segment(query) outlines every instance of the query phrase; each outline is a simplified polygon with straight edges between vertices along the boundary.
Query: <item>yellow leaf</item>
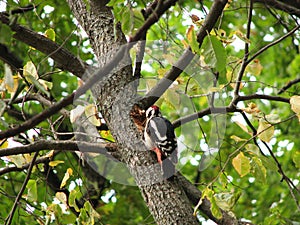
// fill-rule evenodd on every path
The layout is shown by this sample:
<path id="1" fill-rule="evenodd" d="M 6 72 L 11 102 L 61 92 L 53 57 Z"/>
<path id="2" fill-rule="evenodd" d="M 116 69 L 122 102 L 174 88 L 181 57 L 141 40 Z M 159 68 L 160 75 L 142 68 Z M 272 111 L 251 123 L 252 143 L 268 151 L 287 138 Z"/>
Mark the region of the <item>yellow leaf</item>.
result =
<path id="1" fill-rule="evenodd" d="M 254 59 L 256 60 L 252 60 L 254 61 L 252 62 L 247 66 L 246 71 L 252 74 L 253 75 L 257 76 L 260 75 L 263 68 L 263 66 L 261 65 L 259 60 L 258 59 Z"/>
<path id="2" fill-rule="evenodd" d="M 251 102 L 252 103 L 249 103 L 247 108 L 243 108 L 241 109 L 247 113 L 256 115 L 256 114 L 260 112 L 260 111 L 255 103 Z"/>
<path id="3" fill-rule="evenodd" d="M 60 160 L 57 160 L 49 162 L 49 166 L 54 167 L 58 165 L 59 164 L 64 163 L 64 161 Z"/>
<path id="4" fill-rule="evenodd" d="M 6 140 L 4 141 L 0 140 L 0 149 L 4 149 L 8 147 L 8 141 Z"/>
<path id="5" fill-rule="evenodd" d="M 300 112 L 300 96 L 293 96 L 290 98 L 290 102 L 291 108 L 295 113 L 299 114 Z"/>
<path id="6" fill-rule="evenodd" d="M 47 90 L 51 90 L 53 86 L 53 84 L 54 83 L 50 82 L 44 80 L 40 80 L 38 81 L 42 84 L 40 85 L 44 85 L 42 86 Z"/>
<path id="7" fill-rule="evenodd" d="M 250 172 L 250 160 L 242 153 L 244 152 L 240 152 L 234 159 L 233 157 L 232 164 L 235 169 L 239 174 L 242 177 L 246 175 Z"/>
<path id="8" fill-rule="evenodd" d="M 237 32 L 236 30 L 234 34 L 240 39 L 246 43 L 250 44 L 252 42 L 246 37 L 245 33 L 244 35 L 240 30 L 237 30 Z"/>
<path id="9" fill-rule="evenodd" d="M 61 183 L 60 188 L 64 187 L 69 179 L 70 177 L 71 175 L 72 177 L 73 171 L 71 168 L 68 168 L 65 174 Z"/>
<path id="10" fill-rule="evenodd" d="M 6 83 L 6 88 L 9 93 L 15 93 L 18 87 L 19 83 L 19 78 L 16 74 L 16 76 L 13 76 L 13 84 L 12 86 L 8 86 Z"/>
<path id="11" fill-rule="evenodd" d="M 169 70 L 165 68 L 161 68 L 157 70 L 158 76 L 160 79 L 163 78 L 165 74 L 165 73 Z"/>
<path id="12" fill-rule="evenodd" d="M 14 163 L 18 168 L 22 167 L 23 165 L 27 163 L 24 157 L 22 156 L 24 155 L 10 155 L 12 156 L 7 156 L 7 157 L 9 160 L 10 161 Z"/>
<path id="13" fill-rule="evenodd" d="M 232 135 L 230 138 L 237 142 L 248 141 L 245 139 L 243 139 L 235 135 Z"/>
<path id="14" fill-rule="evenodd" d="M 274 126 L 273 126 L 270 124 L 262 120 L 259 121 L 259 126 L 257 130 L 258 136 L 262 141 L 269 142 L 272 138 L 274 134 Z"/>
<path id="15" fill-rule="evenodd" d="M 226 85 L 220 85 L 216 87 L 211 87 L 207 90 L 210 92 L 217 92 L 221 91 L 224 87 Z"/>
<path id="16" fill-rule="evenodd" d="M 183 44 L 184 48 L 188 48 L 189 46 L 189 45 L 185 40 L 181 40 L 182 44 Z"/>
<path id="17" fill-rule="evenodd" d="M 55 195 L 55 196 L 58 200 L 66 205 L 67 205 L 67 197 L 65 193 L 63 192 L 57 192 Z"/>
<path id="18" fill-rule="evenodd" d="M 32 63 L 34 62 L 28 61 L 24 67 L 23 68 L 23 73 L 25 77 L 29 76 L 29 75 L 33 76 L 36 80 L 38 79 L 38 75 L 35 65 Z"/>
<path id="19" fill-rule="evenodd" d="M 23 156 L 26 162 L 29 163 L 30 163 L 33 157 L 29 154 L 23 154 Z"/>
<path id="20" fill-rule="evenodd" d="M 187 33 L 187 38 L 190 43 L 192 40 L 193 33 L 194 29 L 194 27 L 195 26 L 191 25 L 188 30 Z"/>
<path id="21" fill-rule="evenodd" d="M 249 133 L 247 126 L 237 121 L 234 122 L 243 130 L 247 133 Z"/>
<path id="22" fill-rule="evenodd" d="M 226 78 L 230 84 L 231 87 L 234 88 L 236 87 L 236 81 L 238 74 L 237 69 L 236 69 L 232 71 L 228 70 L 226 73 Z M 242 81 L 239 86 L 239 89 L 242 89 L 243 85 Z"/>
<path id="23" fill-rule="evenodd" d="M 85 107 L 85 114 L 89 121 L 91 123 L 95 126 L 99 126 L 101 125 L 101 121 L 99 117 L 98 118 L 98 113 L 95 105 L 94 104 L 90 104 Z"/>
<path id="24" fill-rule="evenodd" d="M 49 158 L 53 156 L 54 152 L 54 150 L 52 150 L 45 155 L 45 156 Z"/>

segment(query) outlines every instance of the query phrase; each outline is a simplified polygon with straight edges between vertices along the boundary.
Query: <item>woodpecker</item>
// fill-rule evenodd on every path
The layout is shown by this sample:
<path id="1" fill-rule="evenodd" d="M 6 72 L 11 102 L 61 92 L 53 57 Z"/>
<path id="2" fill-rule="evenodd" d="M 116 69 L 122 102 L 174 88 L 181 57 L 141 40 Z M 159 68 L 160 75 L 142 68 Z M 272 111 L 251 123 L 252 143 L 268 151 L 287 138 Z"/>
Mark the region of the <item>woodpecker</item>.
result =
<path id="1" fill-rule="evenodd" d="M 176 137 L 174 133 L 174 128 L 170 121 L 163 117 L 160 111 L 158 106 L 153 105 L 146 110 L 146 123 L 144 131 L 144 137 L 143 135 L 144 142 L 147 148 L 155 152 L 157 157 L 157 160 L 161 167 L 163 172 L 163 176 L 167 178 L 172 176 L 175 172 L 175 165 L 178 161 L 177 156 L 177 141 Z"/>

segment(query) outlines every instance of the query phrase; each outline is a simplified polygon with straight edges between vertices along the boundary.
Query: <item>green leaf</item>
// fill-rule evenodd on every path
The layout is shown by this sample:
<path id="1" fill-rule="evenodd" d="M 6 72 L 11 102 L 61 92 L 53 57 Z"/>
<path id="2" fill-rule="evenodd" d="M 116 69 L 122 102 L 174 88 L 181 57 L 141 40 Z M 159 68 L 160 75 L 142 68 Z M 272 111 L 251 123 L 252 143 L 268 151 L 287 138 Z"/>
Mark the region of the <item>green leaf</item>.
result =
<path id="1" fill-rule="evenodd" d="M 204 198 L 206 198 L 210 201 L 211 205 L 210 208 L 213 215 L 215 217 L 219 219 L 222 218 L 222 213 L 216 202 L 216 200 L 214 196 L 214 192 L 211 188 L 207 187 L 203 190 L 201 198 L 197 206 L 195 207 L 194 214 L 195 216 L 195 212 L 202 202 Z"/>
<path id="2" fill-rule="evenodd" d="M 133 12 L 134 22 L 133 20 L 134 24 L 134 30 L 133 29 L 132 34 L 136 33 L 134 31 L 135 31 L 139 28 L 144 24 L 144 17 L 141 11 L 142 10 L 134 9 L 131 11 Z"/>
<path id="3" fill-rule="evenodd" d="M 110 7 L 113 7 L 119 4 L 125 2 L 122 0 L 110 0 L 106 5 Z"/>
<path id="4" fill-rule="evenodd" d="M 255 156 L 260 156 L 261 154 L 259 149 L 258 146 L 257 146 L 254 144 L 247 144 L 245 147 L 245 148 L 247 151 L 247 153 L 257 155 Z"/>
<path id="5" fill-rule="evenodd" d="M 298 53 L 298 56 L 297 54 L 287 68 L 288 73 L 294 76 L 298 76 L 298 75 L 300 71 L 299 67 L 300 61 L 300 56 Z"/>
<path id="6" fill-rule="evenodd" d="M 81 211 L 80 210 L 77 205 L 76 203 L 76 199 L 78 195 L 78 191 L 76 190 L 72 190 L 70 193 L 69 197 L 69 201 L 67 202 L 69 202 L 69 206 L 74 208 L 76 211 L 77 212 Z"/>
<path id="7" fill-rule="evenodd" d="M 225 49 L 220 40 L 215 36 L 211 36 L 209 35 L 204 41 L 202 45 L 202 49 L 204 50 L 202 54 L 204 56 L 204 60 L 206 64 L 212 68 L 214 68 L 219 72 L 223 74 L 227 73 L 226 72 L 226 61 L 227 57 Z"/>
<path id="8" fill-rule="evenodd" d="M 27 184 L 27 200 L 33 202 L 37 201 L 37 184 L 36 180 L 34 180 L 30 179 Z"/>
<path id="9" fill-rule="evenodd" d="M 300 151 L 299 150 L 295 152 L 292 159 L 293 159 L 293 163 L 294 162 L 296 167 L 299 168 L 300 168 Z"/>
<path id="10" fill-rule="evenodd" d="M 122 30 L 125 34 L 129 34 L 130 32 L 133 28 L 133 13 L 129 7 L 125 7 L 122 14 L 121 20 L 120 23 L 121 21 L 121 26 Z"/>
<path id="11" fill-rule="evenodd" d="M 277 172 L 278 168 L 274 160 L 263 155 L 261 155 L 257 157 L 263 162 L 261 163 L 267 168 L 275 172 L 276 170 Z"/>
<path id="12" fill-rule="evenodd" d="M 31 83 L 39 90 L 43 93 L 47 95 L 49 98 L 50 96 L 50 94 L 40 82 L 36 79 L 35 78 L 35 77 L 29 74 L 26 77 L 29 82 Z"/>
<path id="13" fill-rule="evenodd" d="M 51 40 L 55 42 L 55 35 L 56 35 L 54 30 L 51 28 L 47 29 L 45 32 L 45 36 Z"/>
<path id="14" fill-rule="evenodd" d="M 214 196 L 216 200 L 217 205 L 224 210 L 229 211 L 233 208 L 236 203 L 241 195 L 241 192 L 234 193 L 228 192 L 222 192 L 224 193 L 219 193 L 214 195 Z"/>
<path id="15" fill-rule="evenodd" d="M 250 165 L 250 160 L 242 153 L 244 152 L 240 152 L 234 159 L 233 157 L 232 163 L 235 169 L 239 174 L 242 177 L 248 174 L 250 171 L 251 166 Z"/>
<path id="16" fill-rule="evenodd" d="M 266 169 L 263 164 L 261 160 L 257 157 L 252 157 L 251 164 L 251 171 L 253 175 L 256 179 L 258 181 L 264 183 L 266 183 Z"/>
<path id="17" fill-rule="evenodd" d="M 88 201 L 86 201 L 83 208 L 81 208 L 79 218 L 78 217 L 80 224 L 92 225 L 96 223 L 95 222 L 100 218 L 100 215 L 96 212 Z"/>

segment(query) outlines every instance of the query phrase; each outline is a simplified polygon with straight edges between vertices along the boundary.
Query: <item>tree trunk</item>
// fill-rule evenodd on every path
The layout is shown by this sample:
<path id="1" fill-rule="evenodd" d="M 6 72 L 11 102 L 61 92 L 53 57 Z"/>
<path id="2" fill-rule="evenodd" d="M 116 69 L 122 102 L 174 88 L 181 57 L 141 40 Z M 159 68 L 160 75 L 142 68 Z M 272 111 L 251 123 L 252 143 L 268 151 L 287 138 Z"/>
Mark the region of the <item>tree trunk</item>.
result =
<path id="1" fill-rule="evenodd" d="M 93 86 L 92 91 L 98 100 L 102 114 L 117 143 L 118 143 L 122 159 L 126 164 L 132 173 L 150 211 L 158 224 L 198 224 L 197 218 L 193 216 L 192 207 L 187 197 L 175 178 L 171 181 L 165 180 L 160 176 L 160 170 L 159 166 L 155 165 L 155 158 L 145 147 L 141 141 L 141 137 L 130 117 L 130 111 L 132 107 L 137 101 L 136 89 L 137 85 L 133 80 L 131 63 L 128 62 L 129 56 L 125 53 L 124 59 L 125 67 L 119 66 L 117 70 L 110 74 L 100 83 Z M 88 8 L 83 1 L 75 1 L 67 0 L 74 14 L 81 25 L 89 36 L 93 49 L 98 59 L 100 67 L 107 63 L 112 58 L 114 54 L 126 41 L 125 37 L 118 26 L 114 27 L 113 16 L 109 8 L 105 6 L 106 2 L 100 1 L 91 1 Z"/>

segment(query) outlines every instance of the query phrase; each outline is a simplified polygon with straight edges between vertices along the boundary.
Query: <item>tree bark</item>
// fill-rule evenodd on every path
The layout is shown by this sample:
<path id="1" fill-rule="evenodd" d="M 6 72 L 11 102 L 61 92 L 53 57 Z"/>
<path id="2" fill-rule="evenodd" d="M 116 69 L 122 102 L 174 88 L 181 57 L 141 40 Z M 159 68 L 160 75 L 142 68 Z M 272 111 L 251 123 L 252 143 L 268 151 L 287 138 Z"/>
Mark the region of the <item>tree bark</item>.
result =
<path id="1" fill-rule="evenodd" d="M 199 224 L 195 216 L 194 218 L 192 207 L 187 197 L 175 178 L 173 181 L 164 180 L 161 176 L 157 176 L 160 172 L 160 167 L 155 165 L 155 158 L 150 152 L 146 150 L 144 145 L 141 141 L 141 137 L 130 117 L 130 111 L 133 105 L 137 102 L 136 87 L 137 86 L 133 79 L 131 63 L 128 62 L 129 56 L 125 53 L 123 62 L 126 66 L 118 66 L 114 73 L 110 73 L 101 83 L 93 86 L 92 91 L 97 98 L 99 103 L 101 112 L 108 126 L 120 148 L 121 157 L 135 177 L 138 186 L 150 211 L 158 224 Z M 90 1 L 90 6 L 86 7 L 84 1 L 75 1 L 67 0 L 74 14 L 81 25 L 89 36 L 93 49 L 98 58 L 100 67 L 109 61 L 120 47 L 126 43 L 125 37 L 122 33 L 119 26 L 114 27 L 113 16 L 110 9 L 101 1 Z"/>

